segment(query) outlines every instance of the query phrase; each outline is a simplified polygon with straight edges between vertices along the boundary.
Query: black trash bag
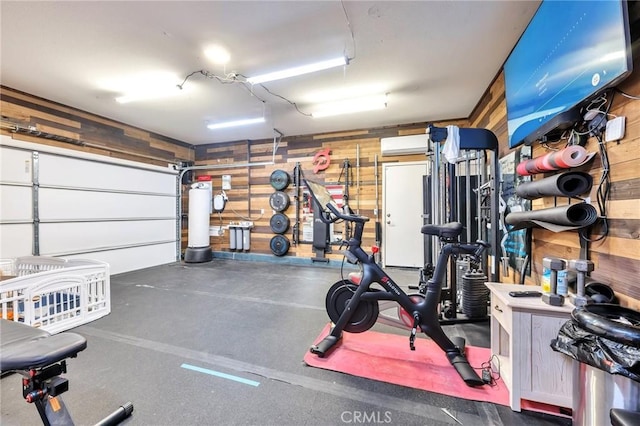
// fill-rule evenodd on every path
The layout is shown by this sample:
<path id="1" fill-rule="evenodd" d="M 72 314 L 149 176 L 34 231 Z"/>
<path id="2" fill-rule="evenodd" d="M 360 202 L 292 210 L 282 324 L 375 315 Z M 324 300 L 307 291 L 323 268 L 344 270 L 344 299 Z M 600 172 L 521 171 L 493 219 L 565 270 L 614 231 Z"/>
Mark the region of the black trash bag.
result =
<path id="1" fill-rule="evenodd" d="M 556 339 L 552 340 L 550 345 L 553 350 L 567 355 L 576 360 L 612 374 L 619 374 L 640 383 L 640 348 L 617 342 L 594 334 L 581 328 L 576 321 L 572 319 L 566 322 L 561 328 Z"/>

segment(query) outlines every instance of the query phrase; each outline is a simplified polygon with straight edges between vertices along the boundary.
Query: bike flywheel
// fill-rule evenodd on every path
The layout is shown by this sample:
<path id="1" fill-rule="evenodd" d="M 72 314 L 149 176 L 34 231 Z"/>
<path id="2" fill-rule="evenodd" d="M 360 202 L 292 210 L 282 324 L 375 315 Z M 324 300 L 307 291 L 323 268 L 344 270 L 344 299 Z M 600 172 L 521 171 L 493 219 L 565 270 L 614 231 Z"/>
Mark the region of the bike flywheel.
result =
<path id="1" fill-rule="evenodd" d="M 332 322 L 336 323 L 345 310 L 351 299 L 357 290 L 358 286 L 347 280 L 342 280 L 335 283 L 329 290 L 326 297 L 326 310 Z M 359 302 L 349 321 L 344 328 L 345 331 L 352 333 L 360 333 L 369 330 L 376 322 L 378 317 L 379 311 L 378 303 L 374 301 L 361 301 Z"/>

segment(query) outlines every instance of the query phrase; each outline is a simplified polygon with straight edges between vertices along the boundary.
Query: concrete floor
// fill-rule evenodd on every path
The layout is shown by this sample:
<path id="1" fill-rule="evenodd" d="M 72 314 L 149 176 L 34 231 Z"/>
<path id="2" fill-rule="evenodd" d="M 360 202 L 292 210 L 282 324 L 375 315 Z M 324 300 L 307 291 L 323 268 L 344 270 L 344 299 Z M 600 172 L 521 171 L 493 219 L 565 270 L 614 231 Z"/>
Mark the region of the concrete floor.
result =
<path id="1" fill-rule="evenodd" d="M 329 286 L 340 278 L 340 269 L 317 266 L 296 266 L 274 263 L 216 259 L 206 264 L 171 264 L 113 276 L 111 280 L 112 313 L 108 316 L 72 330 L 88 338 L 88 348 L 68 363 L 70 389 L 63 397 L 77 425 L 94 424 L 126 401 L 132 401 L 136 409 L 126 425 L 329 425 L 352 424 L 434 425 L 571 425 L 571 420 L 529 412 L 516 413 L 504 406 L 459 399 L 309 367 L 303 364 L 302 359 L 311 343 L 328 321 L 324 306 L 325 293 Z M 40 424 L 36 409 L 22 399 L 20 377 L 14 374 L 1 378 L 1 422 L 3 426 Z M 489 347 L 488 322 L 446 326 L 447 334 L 465 336 L 468 344 Z M 391 270 L 391 275 L 400 285 L 416 284 L 418 272 L 409 270 Z M 392 331 L 387 327 L 375 325 L 379 331 Z"/>

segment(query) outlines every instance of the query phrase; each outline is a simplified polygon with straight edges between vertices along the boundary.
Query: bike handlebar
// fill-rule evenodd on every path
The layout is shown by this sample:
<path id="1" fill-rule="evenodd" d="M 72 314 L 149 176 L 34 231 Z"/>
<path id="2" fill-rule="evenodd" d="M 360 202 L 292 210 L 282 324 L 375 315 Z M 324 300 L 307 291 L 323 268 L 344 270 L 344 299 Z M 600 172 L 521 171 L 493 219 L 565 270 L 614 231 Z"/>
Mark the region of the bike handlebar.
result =
<path id="1" fill-rule="evenodd" d="M 485 249 L 489 248 L 491 245 L 482 240 L 478 240 L 473 243 L 452 243 L 454 247 L 458 247 L 459 250 L 464 253 L 472 256 L 477 259 L 480 259 Z"/>
<path id="2" fill-rule="evenodd" d="M 352 214 L 347 214 L 340 212 L 334 204 L 328 203 L 326 206 L 333 216 L 330 218 L 325 217 L 323 214 L 319 215 L 321 221 L 328 224 L 333 223 L 340 219 L 357 223 L 364 223 L 370 220 L 369 217 Z M 454 243 L 465 252 L 477 258 L 481 257 L 485 249 L 489 248 L 490 244 L 482 240 L 478 240 L 474 243 Z"/>
<path id="3" fill-rule="evenodd" d="M 333 203 L 329 203 L 325 206 L 331 211 L 331 213 L 336 217 L 327 219 L 321 213 L 320 217 L 321 221 L 328 224 L 333 223 L 340 219 L 352 222 L 360 223 L 364 223 L 370 220 L 367 216 L 362 216 L 351 214 L 345 214 L 339 211 Z"/>

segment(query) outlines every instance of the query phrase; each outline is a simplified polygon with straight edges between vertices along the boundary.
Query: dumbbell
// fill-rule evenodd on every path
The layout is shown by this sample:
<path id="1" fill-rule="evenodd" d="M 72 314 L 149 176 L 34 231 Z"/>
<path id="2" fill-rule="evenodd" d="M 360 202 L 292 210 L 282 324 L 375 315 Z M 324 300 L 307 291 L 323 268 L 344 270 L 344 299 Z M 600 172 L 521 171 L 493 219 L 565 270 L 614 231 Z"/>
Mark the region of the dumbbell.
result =
<path id="1" fill-rule="evenodd" d="M 557 285 L 558 271 L 566 269 L 566 260 L 555 258 L 545 258 L 543 260 L 543 267 L 550 269 L 550 292 L 542 294 L 542 302 L 555 306 L 560 306 L 564 305 L 564 296 L 556 293 L 557 289 Z"/>
<path id="2" fill-rule="evenodd" d="M 593 302 L 592 299 L 585 296 L 585 279 L 588 273 L 592 272 L 594 269 L 594 264 L 592 261 L 581 259 L 574 260 L 570 260 L 569 264 L 569 268 L 575 270 L 577 273 L 577 277 L 576 294 L 573 298 L 572 303 L 577 307 L 581 307 Z"/>

